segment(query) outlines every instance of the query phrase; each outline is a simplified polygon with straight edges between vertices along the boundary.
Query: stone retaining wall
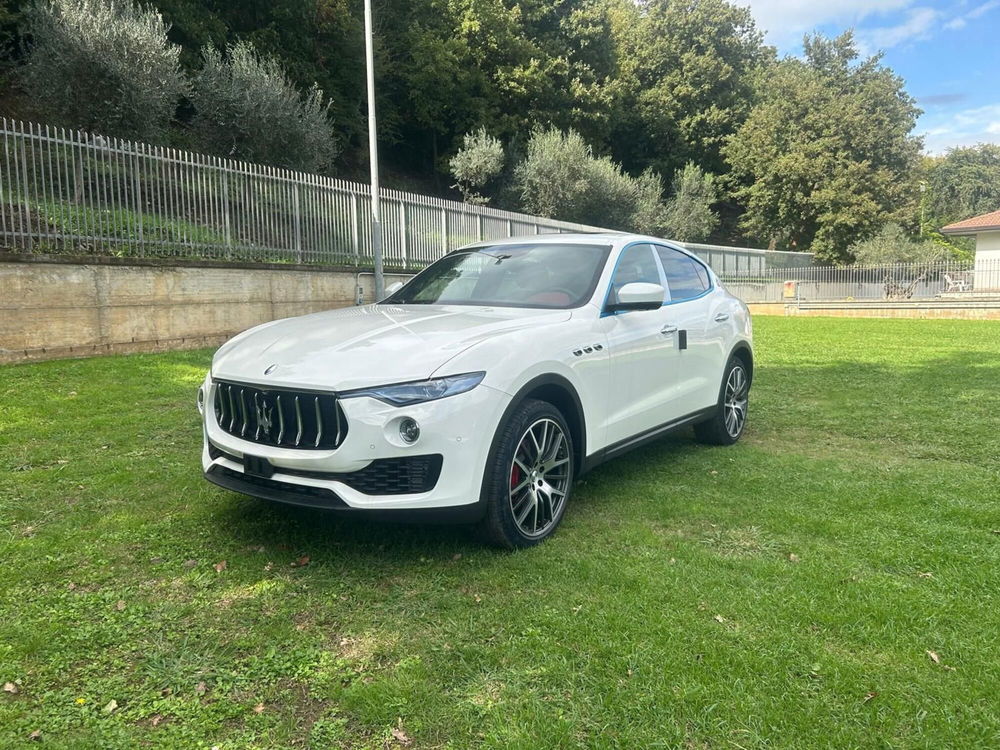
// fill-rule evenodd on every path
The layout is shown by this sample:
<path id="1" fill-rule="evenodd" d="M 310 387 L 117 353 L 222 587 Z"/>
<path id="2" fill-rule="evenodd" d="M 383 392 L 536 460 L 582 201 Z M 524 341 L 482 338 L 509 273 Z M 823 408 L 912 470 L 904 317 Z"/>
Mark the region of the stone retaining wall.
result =
<path id="1" fill-rule="evenodd" d="M 73 259 L 0 255 L 0 362 L 215 346 L 236 333 L 265 321 L 354 304 L 359 280 L 356 269 L 300 266 L 187 263 L 154 260 L 144 261 L 101 258 Z M 367 301 L 372 299 L 372 277 L 370 272 L 359 277 Z"/>

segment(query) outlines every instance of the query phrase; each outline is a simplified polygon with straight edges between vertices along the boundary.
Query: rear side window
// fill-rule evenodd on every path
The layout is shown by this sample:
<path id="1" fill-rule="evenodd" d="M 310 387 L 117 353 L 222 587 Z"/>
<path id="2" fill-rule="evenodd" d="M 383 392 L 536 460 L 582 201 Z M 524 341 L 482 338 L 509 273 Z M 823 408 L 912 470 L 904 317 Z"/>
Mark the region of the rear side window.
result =
<path id="1" fill-rule="evenodd" d="M 665 275 L 671 301 L 675 302 L 696 297 L 702 294 L 710 288 L 708 273 L 704 266 L 683 253 L 668 247 L 656 246 L 656 250 L 659 256 Z"/>

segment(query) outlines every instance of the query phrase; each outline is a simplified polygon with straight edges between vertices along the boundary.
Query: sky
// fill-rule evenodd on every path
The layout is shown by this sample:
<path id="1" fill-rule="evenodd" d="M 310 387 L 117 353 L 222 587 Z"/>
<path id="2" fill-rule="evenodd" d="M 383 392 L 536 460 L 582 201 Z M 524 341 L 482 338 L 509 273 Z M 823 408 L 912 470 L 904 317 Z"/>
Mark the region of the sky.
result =
<path id="1" fill-rule="evenodd" d="M 801 40 L 804 33 L 819 32 L 830 37 L 853 28 L 863 54 L 884 51 L 884 62 L 906 81 L 906 88 L 924 111 L 914 132 L 923 136 L 925 152 L 942 155 L 948 148 L 985 142 L 1000 143 L 1000 0 L 837 0 L 830 2 L 803 0 L 740 0 L 748 6 L 769 42 L 782 54 L 801 55 Z"/>

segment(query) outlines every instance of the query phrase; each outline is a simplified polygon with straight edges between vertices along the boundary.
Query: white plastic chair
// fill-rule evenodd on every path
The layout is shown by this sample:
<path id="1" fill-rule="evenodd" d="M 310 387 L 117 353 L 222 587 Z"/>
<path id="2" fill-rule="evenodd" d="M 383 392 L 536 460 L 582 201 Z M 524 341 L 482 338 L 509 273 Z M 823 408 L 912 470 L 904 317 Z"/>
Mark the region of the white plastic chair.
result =
<path id="1" fill-rule="evenodd" d="M 943 274 L 943 278 L 946 284 L 946 292 L 956 291 L 961 292 L 967 291 L 969 287 L 969 283 L 967 280 L 959 278 L 953 278 L 948 273 Z"/>

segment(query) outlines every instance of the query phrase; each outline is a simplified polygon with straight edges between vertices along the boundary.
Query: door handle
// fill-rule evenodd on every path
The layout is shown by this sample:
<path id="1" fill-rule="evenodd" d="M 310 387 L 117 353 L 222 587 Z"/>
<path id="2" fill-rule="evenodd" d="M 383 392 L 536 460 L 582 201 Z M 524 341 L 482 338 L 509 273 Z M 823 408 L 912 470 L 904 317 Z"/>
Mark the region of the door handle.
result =
<path id="1" fill-rule="evenodd" d="M 678 326 L 666 325 L 661 329 L 660 333 L 664 335 L 670 335 L 676 333 L 678 330 Z"/>
<path id="2" fill-rule="evenodd" d="M 717 322 L 724 322 L 729 319 L 730 315 L 727 313 L 719 313 L 715 315 L 714 320 Z"/>

